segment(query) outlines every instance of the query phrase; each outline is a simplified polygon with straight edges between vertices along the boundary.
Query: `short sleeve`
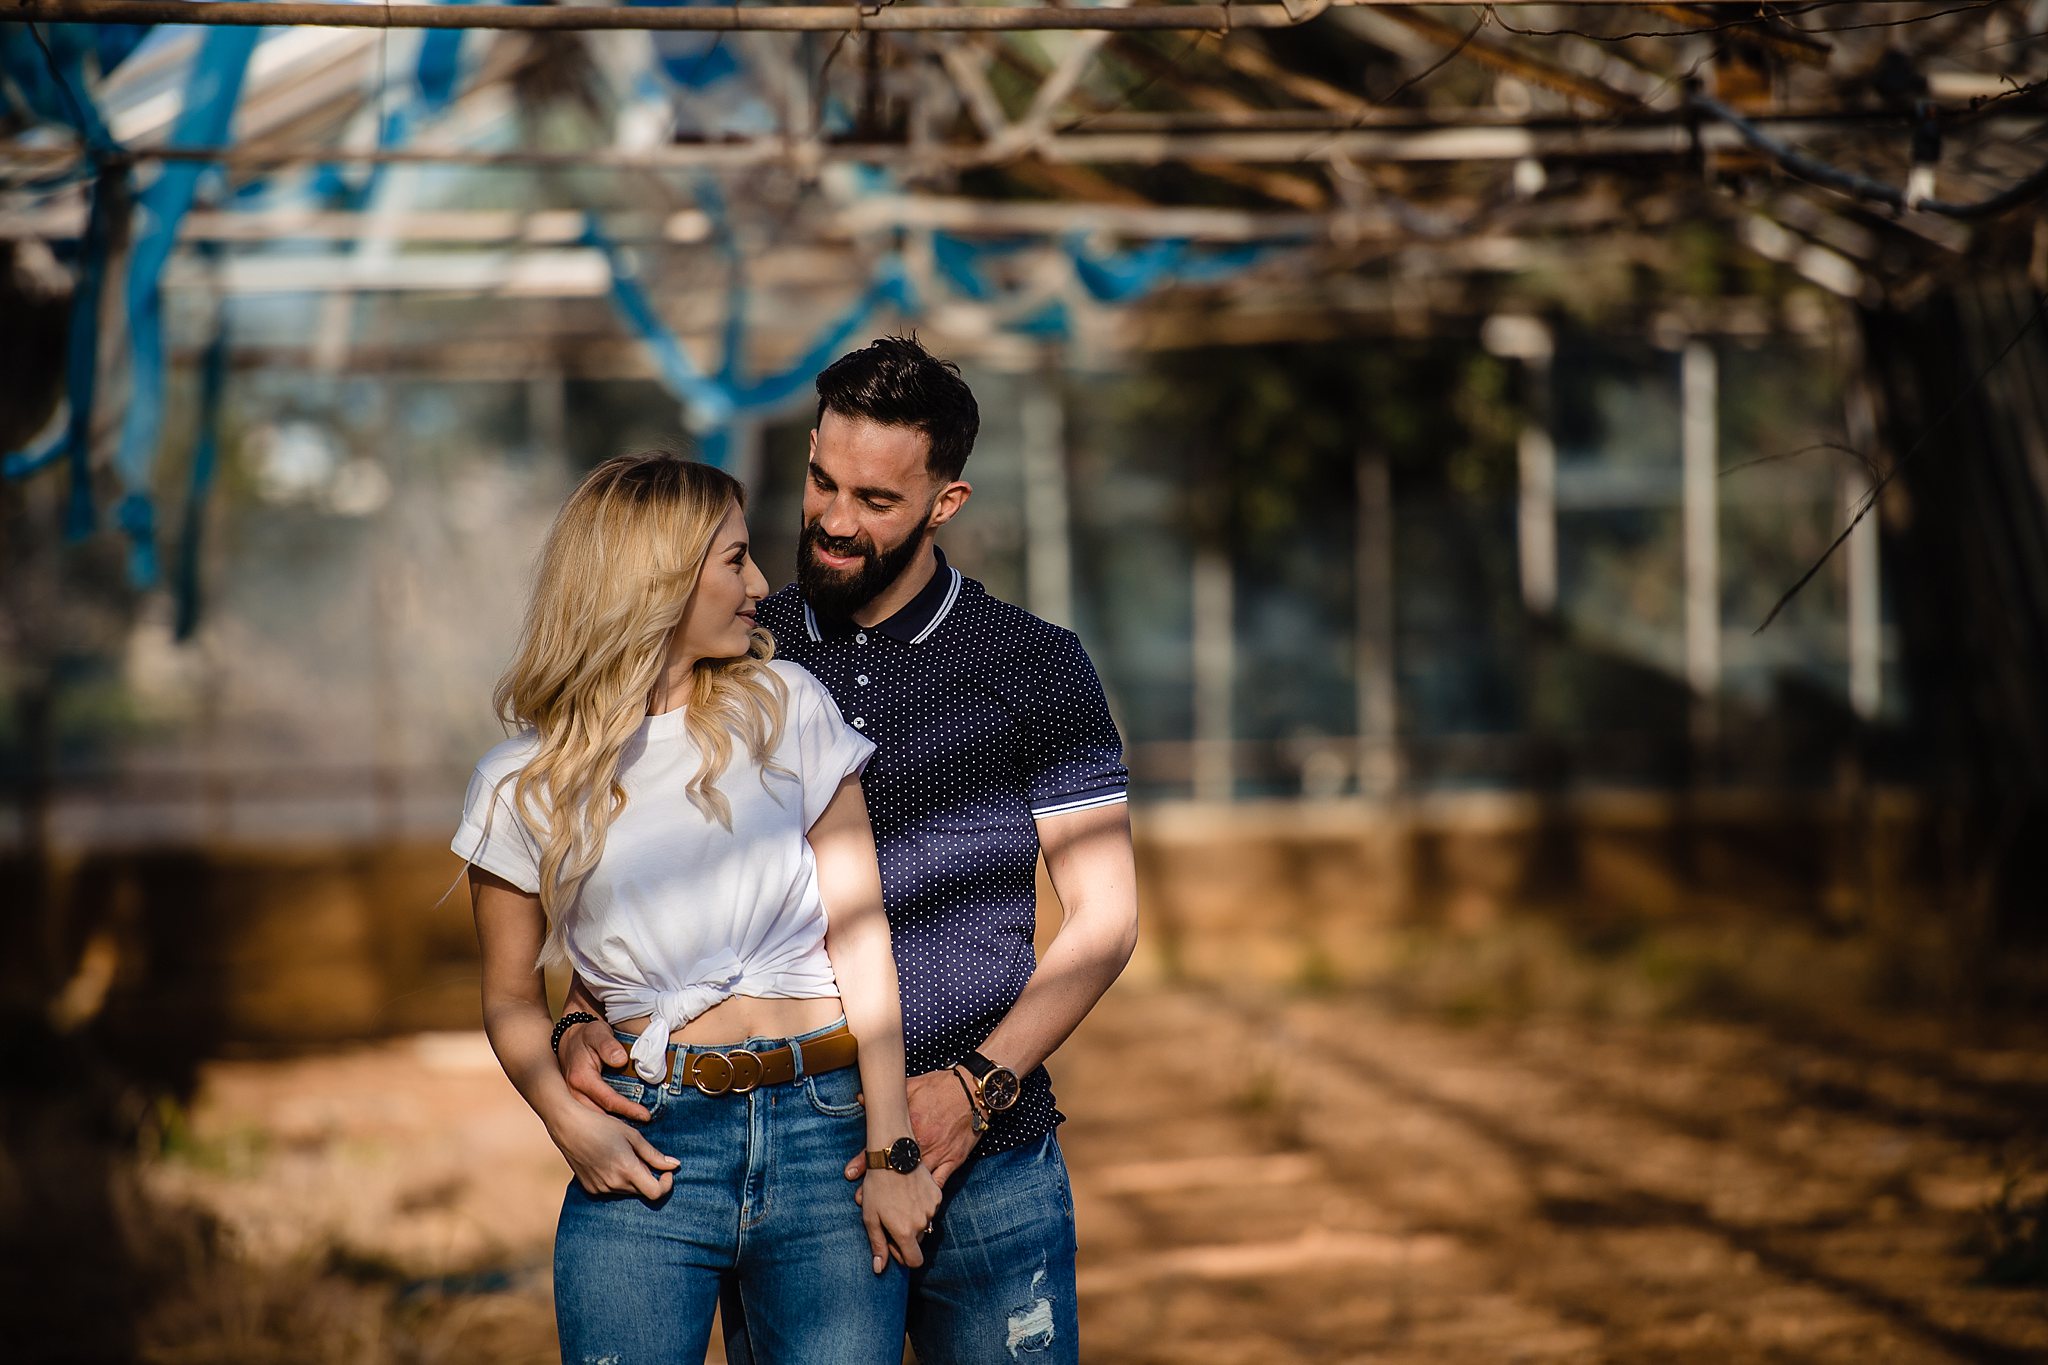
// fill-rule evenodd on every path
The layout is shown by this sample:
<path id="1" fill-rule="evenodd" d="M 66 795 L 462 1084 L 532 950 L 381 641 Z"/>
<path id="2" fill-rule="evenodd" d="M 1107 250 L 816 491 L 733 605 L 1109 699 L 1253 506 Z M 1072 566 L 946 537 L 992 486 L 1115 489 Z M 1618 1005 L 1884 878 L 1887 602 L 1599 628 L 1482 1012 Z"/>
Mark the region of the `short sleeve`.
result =
<path id="1" fill-rule="evenodd" d="M 540 850 L 512 808 L 517 769 L 492 776 L 489 767 L 480 764 L 470 779 L 461 821 L 450 848 L 468 862 L 495 874 L 529 894 L 538 894 Z"/>
<path id="2" fill-rule="evenodd" d="M 808 831 L 820 818 L 845 777 L 862 772 L 876 746 L 845 723 L 836 704 L 823 685 L 806 674 L 792 687 L 798 770 L 803 792 L 803 826 Z"/>
<path id="3" fill-rule="evenodd" d="M 1025 772 L 1032 815 L 1038 819 L 1127 800 L 1128 772 L 1122 760 L 1122 744 L 1095 668 L 1075 635 L 1062 629 L 1026 666 L 1028 693 L 1022 715 Z"/>

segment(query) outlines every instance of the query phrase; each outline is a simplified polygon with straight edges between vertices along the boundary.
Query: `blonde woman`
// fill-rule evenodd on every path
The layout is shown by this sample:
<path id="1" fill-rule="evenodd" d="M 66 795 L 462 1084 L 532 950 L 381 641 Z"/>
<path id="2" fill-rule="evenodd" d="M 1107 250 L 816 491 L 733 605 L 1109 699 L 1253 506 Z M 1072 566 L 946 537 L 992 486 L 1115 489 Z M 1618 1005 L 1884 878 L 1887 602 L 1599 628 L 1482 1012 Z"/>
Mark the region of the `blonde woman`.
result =
<path id="1" fill-rule="evenodd" d="M 771 661 L 772 642 L 753 617 L 767 586 L 749 554 L 741 485 L 715 469 L 659 451 L 608 460 L 572 494 L 545 543 L 517 657 L 496 691 L 497 711 L 517 732 L 478 763 L 453 848 L 467 859 L 483 963 L 484 1024 L 501 1064 L 573 1169 L 556 1234 L 557 1321 L 564 1360 L 701 1361 L 722 1283 L 736 1287 L 761 1361 L 900 1361 L 907 1279 L 940 1197 L 910 1135 L 900 1010 L 874 845 L 858 776 L 873 746 L 845 724 L 826 690 L 798 666 Z M 571 1092 L 558 1073 L 541 967 L 566 961 L 595 993 L 629 1057 L 607 1083 L 651 1114 L 642 1124 L 611 1117 Z M 863 1149 L 869 1166 L 856 1195 L 842 1170 Z"/>

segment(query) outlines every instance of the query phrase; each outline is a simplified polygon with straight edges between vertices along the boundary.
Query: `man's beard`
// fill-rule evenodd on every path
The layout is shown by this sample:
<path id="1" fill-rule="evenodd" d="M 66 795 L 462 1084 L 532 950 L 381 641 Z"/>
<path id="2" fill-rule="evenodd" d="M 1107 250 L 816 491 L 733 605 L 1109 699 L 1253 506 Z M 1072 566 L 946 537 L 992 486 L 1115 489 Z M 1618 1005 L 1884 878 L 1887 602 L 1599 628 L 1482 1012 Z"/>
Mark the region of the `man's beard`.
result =
<path id="1" fill-rule="evenodd" d="M 880 552 L 865 534 L 843 539 L 825 536 L 818 521 L 805 524 L 798 548 L 797 581 L 800 591 L 816 612 L 835 618 L 847 618 L 879 596 L 902 574 L 923 546 L 924 537 L 921 529 L 896 546 Z M 861 563 L 852 569 L 834 570 L 817 561 L 813 552 L 817 547 L 839 556 L 859 556 Z"/>

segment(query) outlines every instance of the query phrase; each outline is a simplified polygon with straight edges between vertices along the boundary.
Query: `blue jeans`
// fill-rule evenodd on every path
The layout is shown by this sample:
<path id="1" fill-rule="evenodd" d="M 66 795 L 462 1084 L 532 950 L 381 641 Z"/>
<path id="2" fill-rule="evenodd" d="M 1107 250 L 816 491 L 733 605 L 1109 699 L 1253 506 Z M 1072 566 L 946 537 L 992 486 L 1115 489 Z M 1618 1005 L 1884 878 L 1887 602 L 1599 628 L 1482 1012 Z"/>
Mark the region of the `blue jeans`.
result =
<path id="1" fill-rule="evenodd" d="M 878 1276 L 844 1164 L 867 1144 L 858 1068 L 850 1067 L 740 1094 L 706 1095 L 689 1085 L 647 1085 L 630 1074 L 607 1074 L 608 1083 L 652 1112 L 640 1129 L 655 1148 L 680 1160 L 669 1194 L 652 1203 L 636 1195 L 590 1196 L 572 1179 L 565 1194 L 555 1242 L 555 1295 L 562 1359 L 570 1364 L 661 1365 L 703 1360 L 722 1286 L 728 1288 L 752 1325 L 755 1352 L 764 1365 L 899 1365 L 905 1326 L 907 1276 L 894 1261 Z M 759 1052 L 791 1040 L 751 1039 L 740 1045 Z M 798 1036 L 798 1042 L 830 1031 L 833 1026 Z"/>
<path id="2" fill-rule="evenodd" d="M 1040 1141 L 1002 1153 L 973 1157 L 950 1182 L 935 1222 L 936 1233 L 924 1240 L 926 1266 L 911 1273 L 907 1329 L 919 1365 L 1077 1365 L 1079 1359 L 1075 1272 L 1076 1236 L 1069 1177 L 1056 1136 L 1049 1134 Z M 767 1326 L 749 1304 L 727 1297 L 723 1320 L 728 1361 L 735 1365 L 762 1365 L 774 1359 Z"/>

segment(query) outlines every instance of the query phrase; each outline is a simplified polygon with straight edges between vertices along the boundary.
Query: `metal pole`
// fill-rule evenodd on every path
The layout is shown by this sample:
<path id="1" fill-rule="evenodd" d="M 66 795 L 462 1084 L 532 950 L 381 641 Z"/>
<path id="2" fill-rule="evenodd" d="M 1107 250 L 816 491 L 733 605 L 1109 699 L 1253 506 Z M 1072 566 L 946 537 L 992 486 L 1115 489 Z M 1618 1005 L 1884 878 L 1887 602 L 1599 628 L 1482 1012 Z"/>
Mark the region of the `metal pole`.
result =
<path id="1" fill-rule="evenodd" d="M 1550 327 L 1539 318 L 1515 314 L 1498 314 L 1488 320 L 1482 331 L 1482 343 L 1490 353 L 1522 363 L 1526 420 L 1517 437 L 1518 479 L 1517 526 L 1518 567 L 1525 608 L 1532 616 L 1547 617 L 1556 611 L 1558 599 L 1556 452 L 1550 428 L 1552 361 L 1556 343 Z"/>
<path id="2" fill-rule="evenodd" d="M 1717 369 L 1715 353 L 1708 342 L 1696 339 L 1686 344 L 1681 361 L 1682 562 L 1683 566 L 1686 675 L 1693 694 L 1695 739 L 1710 743 L 1715 728 L 1714 703 L 1720 676 L 1720 591 L 1718 565 L 1718 490 Z"/>
<path id="3" fill-rule="evenodd" d="M 1848 571 L 1847 606 L 1848 697 L 1854 714 L 1865 723 L 1876 721 L 1882 708 L 1882 622 L 1878 529 L 1875 518 L 1867 518 L 1854 528 L 1845 547 Z M 1848 387 L 1845 416 L 1850 442 L 1856 449 L 1874 452 L 1877 438 L 1874 400 L 1865 378 L 1859 374 Z M 1871 482 L 1867 468 L 1843 465 L 1838 484 L 1843 507 L 1852 517 L 1870 493 Z"/>
<path id="4" fill-rule="evenodd" d="M 1199 800 L 1226 804 L 1233 798 L 1235 777 L 1233 757 L 1234 611 L 1232 567 L 1228 554 L 1214 545 L 1197 548 L 1192 567 L 1194 683 L 1194 796 Z"/>
<path id="5" fill-rule="evenodd" d="M 1512 125 L 1452 122 L 1365 126 L 1324 131 L 1074 132 L 1054 134 L 1034 147 L 1045 160 L 1065 164 L 1152 164 L 1181 160 L 1212 160 L 1285 165 L 1340 156 L 1362 161 L 1437 162 L 1680 156 L 1734 149 L 1739 141 L 1731 130 L 1711 125 L 1690 132 L 1681 119 L 1659 117 L 1632 122 L 1610 120 Z M 352 149 L 344 147 L 132 147 L 93 158 L 108 165 L 147 161 L 198 161 L 246 170 L 330 164 L 425 164 L 489 168 L 560 167 L 587 170 L 741 169 L 764 165 L 870 164 L 963 169 L 1000 162 L 1005 153 L 985 143 L 910 146 L 902 143 L 800 143 L 781 137 L 757 137 L 633 149 L 601 148 L 555 152 L 533 150 L 483 151 L 449 148 Z M 86 156 L 81 148 L 0 142 L 0 168 L 62 168 Z M 2039 112 L 1988 117 L 1972 127 L 1985 136 L 2036 136 L 2048 118 Z M 1799 130 L 1820 138 L 1869 131 L 1873 118 L 1847 112 L 1839 117 L 1796 120 Z"/>
<path id="6" fill-rule="evenodd" d="M 1026 542 L 1027 599 L 1032 613 L 1062 626 L 1073 627 L 1071 541 L 1068 511 L 1069 494 L 1066 466 L 1065 417 L 1058 370 L 1049 356 L 1045 364 L 1025 376 L 1020 412 Z"/>
<path id="7" fill-rule="evenodd" d="M 1556 612 L 1559 592 L 1558 575 L 1556 480 L 1557 454 L 1548 421 L 1547 404 L 1550 381 L 1549 356 L 1529 358 L 1526 375 L 1537 409 L 1518 434 L 1517 445 L 1519 484 L 1517 513 L 1519 565 L 1524 606 L 1532 616 L 1546 617 Z"/>
<path id="8" fill-rule="evenodd" d="M 1387 798 L 1399 789 L 1402 765 L 1397 733 L 1398 704 L 1395 664 L 1395 529 L 1389 460 L 1384 448 L 1372 443 L 1361 449 L 1356 462 L 1356 602 L 1355 606 L 1359 790 L 1364 797 Z"/>
<path id="9" fill-rule="evenodd" d="M 586 31 L 772 31 L 795 32 L 904 31 L 1116 30 L 1121 31 L 1269 29 L 1299 26 L 1321 15 L 1332 4 L 1357 0 L 1308 0 L 1301 4 L 1164 4 L 1118 8 L 1034 6 L 702 6 L 676 7 L 369 4 L 233 0 L 28 0 L 0 8 L 0 20 L 59 23 L 261 26 L 300 25 L 343 28 Z M 1436 0 L 1373 0 L 1377 3 L 1418 4 Z M 1495 0 L 1499 3 L 1531 3 L 1535 0 Z"/>
<path id="10" fill-rule="evenodd" d="M 1288 28 L 1308 23 L 1333 7 L 1401 9 L 1440 4 L 1443 0 L 1303 0 L 1298 4 L 1163 4 L 1117 8 L 1042 6 L 883 6 L 879 5 L 639 7 L 309 3 L 264 3 L 252 0 L 20 0 L 0 8 L 0 22 L 289 26 L 587 31 L 795 31 L 1215 30 Z M 1577 6 L 1636 6 L 1641 0 L 1571 0 Z M 1512 7 L 1553 3 L 1549 0 L 1493 0 L 1494 5 Z M 1861 0 L 1865 5 L 1890 6 L 1910 0 Z"/>

